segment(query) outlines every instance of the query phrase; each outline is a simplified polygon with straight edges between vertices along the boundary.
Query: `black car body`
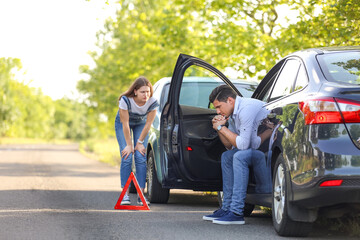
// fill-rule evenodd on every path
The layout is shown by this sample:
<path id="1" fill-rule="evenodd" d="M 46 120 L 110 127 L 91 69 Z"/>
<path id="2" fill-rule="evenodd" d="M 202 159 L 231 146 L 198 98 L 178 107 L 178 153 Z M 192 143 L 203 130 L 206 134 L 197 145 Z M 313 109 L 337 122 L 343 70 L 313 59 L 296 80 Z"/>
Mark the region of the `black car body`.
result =
<path id="1" fill-rule="evenodd" d="M 358 213 L 360 208 L 360 47 L 348 47 L 346 48 L 332 48 L 310 49 L 293 53 L 281 60 L 268 72 L 255 91 L 252 97 L 264 101 L 267 109 L 271 110 L 269 118 L 276 126 L 276 130 L 271 138 L 264 142 L 261 147 L 271 164 L 273 175 L 273 194 L 255 194 L 253 190 L 255 183 L 251 175 L 246 204 L 272 207 L 275 230 L 281 235 L 303 236 L 310 232 L 312 222 L 320 215 L 336 217 L 346 213 Z M 216 114 L 213 109 L 191 108 L 181 105 L 179 101 L 183 77 L 193 73 L 192 67 L 199 68 L 216 76 L 237 91 L 233 84 L 219 71 L 202 60 L 186 55 L 180 55 L 173 74 L 167 103 L 163 107 L 160 119 L 159 163 L 155 168 L 158 173 L 158 180 L 163 188 L 170 188 L 185 182 L 201 179 L 196 187 L 204 190 L 207 186 L 214 190 L 220 183 L 219 160 L 223 147 L 211 125 L 211 118 Z M 204 160 L 209 156 L 216 158 Z M 189 171 L 189 166 L 194 171 Z"/>

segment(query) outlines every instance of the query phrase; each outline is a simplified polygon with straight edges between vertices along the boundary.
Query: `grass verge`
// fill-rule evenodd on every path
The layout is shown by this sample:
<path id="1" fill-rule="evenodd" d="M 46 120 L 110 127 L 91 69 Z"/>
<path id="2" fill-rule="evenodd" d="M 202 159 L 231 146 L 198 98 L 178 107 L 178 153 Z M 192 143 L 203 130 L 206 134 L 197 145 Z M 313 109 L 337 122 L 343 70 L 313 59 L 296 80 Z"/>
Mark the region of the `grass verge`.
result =
<path id="1" fill-rule="evenodd" d="M 91 139 L 85 140 L 80 142 L 80 146 L 79 149 L 81 153 L 88 157 L 108 164 L 112 166 L 119 166 L 121 161 L 118 143 L 117 142 L 115 138 L 111 138 L 109 139 L 105 139 L 101 140 L 97 139 Z"/>

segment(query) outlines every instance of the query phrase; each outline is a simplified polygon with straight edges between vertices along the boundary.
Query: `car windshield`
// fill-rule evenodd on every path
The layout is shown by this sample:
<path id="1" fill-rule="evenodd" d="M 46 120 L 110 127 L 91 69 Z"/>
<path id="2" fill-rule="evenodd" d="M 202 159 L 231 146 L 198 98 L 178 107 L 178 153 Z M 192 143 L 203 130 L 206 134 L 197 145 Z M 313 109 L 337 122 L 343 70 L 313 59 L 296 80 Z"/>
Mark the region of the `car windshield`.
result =
<path id="1" fill-rule="evenodd" d="M 181 89 L 180 96 L 180 105 L 195 106 L 205 108 L 207 108 L 209 103 L 209 96 L 212 90 L 219 85 L 218 83 L 202 82 L 184 82 Z M 234 83 L 234 85 L 239 91 L 243 96 L 249 98 L 255 90 L 255 85 Z"/>
<path id="2" fill-rule="evenodd" d="M 209 96 L 212 90 L 219 85 L 218 83 L 204 82 L 183 82 L 182 88 L 180 94 L 179 104 L 181 105 L 194 106 L 204 108 L 208 108 L 209 100 Z M 234 86 L 239 90 L 243 97 L 250 98 L 255 90 L 257 85 L 254 84 L 236 83 L 233 82 Z M 166 103 L 170 84 L 166 84 L 164 91 L 164 97 L 163 102 Z"/>
<path id="3" fill-rule="evenodd" d="M 351 84 L 358 85 L 360 84 L 360 52 L 356 51 L 352 51 L 348 52 L 341 52 L 319 55 L 317 57 L 323 72 L 327 80 L 333 82 L 339 82 Z"/>
<path id="4" fill-rule="evenodd" d="M 255 90 L 257 86 L 255 85 L 250 85 L 234 83 L 234 85 L 239 91 L 242 95 L 242 96 L 246 98 L 250 98 Z"/>

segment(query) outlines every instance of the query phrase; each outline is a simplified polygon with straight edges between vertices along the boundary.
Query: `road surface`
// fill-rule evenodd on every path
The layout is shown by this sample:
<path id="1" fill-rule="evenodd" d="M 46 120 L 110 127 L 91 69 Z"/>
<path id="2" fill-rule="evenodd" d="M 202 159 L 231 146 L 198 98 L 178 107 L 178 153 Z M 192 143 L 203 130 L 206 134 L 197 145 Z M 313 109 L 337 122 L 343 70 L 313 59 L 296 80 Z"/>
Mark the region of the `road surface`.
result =
<path id="1" fill-rule="evenodd" d="M 173 240 L 180 239 L 279 239 L 272 227 L 271 216 L 259 210 L 255 211 L 252 217 L 246 218 L 246 224 L 241 226 L 237 225 L 227 226 L 218 225 L 203 221 L 202 216 L 210 213 L 217 208 L 217 197 L 197 192 L 181 190 L 171 191 L 170 199 L 168 204 L 152 204 L 149 211 L 137 211 L 113 210 L 120 194 L 119 169 L 88 158 L 79 153 L 76 145 L 0 145 L 0 239 L 128 239 L 169 239 Z M 344 239 L 339 234 L 329 233 L 324 229 L 315 229 L 308 239 Z M 136 197 L 134 193 L 131 198 L 135 202 Z"/>

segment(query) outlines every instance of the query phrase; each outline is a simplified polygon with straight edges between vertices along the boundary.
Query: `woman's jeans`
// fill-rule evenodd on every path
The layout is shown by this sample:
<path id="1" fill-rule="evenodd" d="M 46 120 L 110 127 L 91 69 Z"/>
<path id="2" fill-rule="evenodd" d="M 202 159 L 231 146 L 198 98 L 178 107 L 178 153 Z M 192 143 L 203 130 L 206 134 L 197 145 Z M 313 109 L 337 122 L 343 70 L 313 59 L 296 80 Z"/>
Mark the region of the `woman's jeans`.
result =
<path id="1" fill-rule="evenodd" d="M 136 178 L 138 181 L 140 188 L 144 188 L 146 180 L 146 168 L 147 170 L 146 161 L 146 154 L 144 157 L 137 149 L 134 153 L 134 157 L 136 170 Z M 121 177 L 121 186 L 123 189 L 130 175 L 132 169 L 133 155 L 131 152 L 126 159 L 121 156 L 120 179 Z M 123 126 L 121 122 L 119 117 L 117 115 L 115 122 L 115 130 L 118 143 L 119 144 L 120 154 L 121 155 L 122 150 L 127 146 L 125 138 L 123 132 Z M 130 135 L 133 134 L 132 138 L 134 142 L 134 146 L 135 146 L 146 123 L 135 124 L 129 123 L 130 127 Z M 143 144 L 146 148 L 148 140 L 148 136 L 146 136 Z"/>
<path id="2" fill-rule="evenodd" d="M 232 149 L 223 153 L 221 157 L 221 162 L 223 181 L 223 198 L 222 209 L 226 211 L 230 210 L 236 214 L 243 215 L 243 210 L 245 205 L 245 201 L 249 177 L 249 167 L 252 167 L 255 177 L 255 181 L 256 185 L 255 190 L 256 193 L 270 193 L 272 190 L 271 167 L 266 164 L 264 153 L 258 150 L 250 149 L 244 150 Z"/>

